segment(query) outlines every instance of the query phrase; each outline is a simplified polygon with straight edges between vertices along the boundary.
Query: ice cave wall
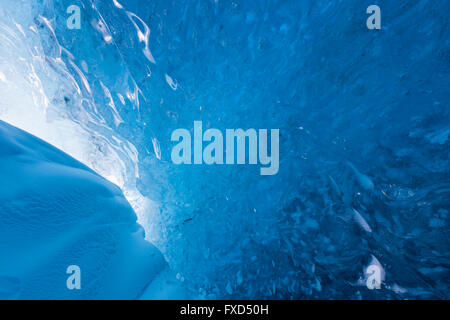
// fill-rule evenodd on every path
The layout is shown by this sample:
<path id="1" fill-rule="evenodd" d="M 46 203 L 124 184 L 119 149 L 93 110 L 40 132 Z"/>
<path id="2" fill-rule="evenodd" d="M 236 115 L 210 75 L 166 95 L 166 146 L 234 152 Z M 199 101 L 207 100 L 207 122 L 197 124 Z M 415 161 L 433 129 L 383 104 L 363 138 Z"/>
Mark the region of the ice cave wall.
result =
<path id="1" fill-rule="evenodd" d="M 359 1 L 132 1 L 2 1 L 0 35 L 3 43 L 0 49 L 0 118 L 38 136 L 65 151 L 120 186 L 135 209 L 149 239 L 157 245 L 183 281 L 203 297 L 293 298 L 316 297 L 377 298 L 448 297 L 449 134 L 449 33 L 446 1 L 377 1 L 382 9 L 383 29 L 373 33 L 365 25 L 367 3 Z M 255 166 L 174 166 L 170 160 L 172 130 L 182 127 L 192 130 L 193 120 L 202 120 L 206 128 L 280 128 L 280 174 L 262 178 Z M 387 272 L 383 291 L 369 292 L 361 284 L 365 265 L 375 256 Z M 82 29 L 67 30 L 65 9 L 74 3 L 82 8 Z"/>

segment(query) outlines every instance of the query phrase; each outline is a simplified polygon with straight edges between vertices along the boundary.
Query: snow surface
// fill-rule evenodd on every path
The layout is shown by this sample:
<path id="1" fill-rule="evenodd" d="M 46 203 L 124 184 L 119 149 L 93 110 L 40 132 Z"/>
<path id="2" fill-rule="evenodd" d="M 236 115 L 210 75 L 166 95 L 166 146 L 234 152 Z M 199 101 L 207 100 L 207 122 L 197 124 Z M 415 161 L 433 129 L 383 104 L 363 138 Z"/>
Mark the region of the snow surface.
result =
<path id="1" fill-rule="evenodd" d="M 101 177 L 79 162 L 43 141 L 0 120 L 0 175 L 2 179 L 0 186 L 0 280 L 0 299 L 137 299 L 156 277 L 157 282 L 147 289 L 146 298 L 160 298 L 159 287 L 164 298 L 183 297 L 181 289 L 169 269 L 159 250 L 145 240 L 143 228 L 136 223 L 136 215 L 118 187 Z M 69 290 L 66 286 L 66 270 L 71 264 L 81 267 L 81 290 Z M 162 288 L 161 283 L 170 285 Z"/>

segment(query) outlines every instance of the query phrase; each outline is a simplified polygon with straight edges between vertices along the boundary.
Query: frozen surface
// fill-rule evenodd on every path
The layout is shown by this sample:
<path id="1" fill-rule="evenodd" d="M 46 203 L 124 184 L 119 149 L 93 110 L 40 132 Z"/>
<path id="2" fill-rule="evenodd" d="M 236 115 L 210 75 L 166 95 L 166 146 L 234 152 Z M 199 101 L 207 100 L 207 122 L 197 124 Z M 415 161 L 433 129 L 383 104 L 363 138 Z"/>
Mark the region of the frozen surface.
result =
<path id="1" fill-rule="evenodd" d="M 71 1 L 3 0 L 0 5 L 0 118 L 50 142 L 119 186 L 134 208 L 147 236 L 161 251 L 181 282 L 205 298 L 449 298 L 450 120 L 449 110 L 450 34 L 448 22 L 449 1 L 377 1 L 382 10 L 382 30 L 376 31 L 366 29 L 366 4 L 358 0 L 340 1 L 225 1 L 165 1 L 121 0 Z M 280 170 L 277 176 L 261 177 L 256 166 L 174 166 L 170 160 L 172 130 L 179 128 L 192 129 L 194 120 L 202 120 L 206 128 L 280 128 Z M 369 291 L 364 284 L 364 268 L 374 260 L 383 268 L 384 280 L 381 290 Z M 67 30 L 65 8 L 75 3 L 82 7 L 82 29 Z M 13 292 L 17 282 L 8 277 L 6 282 Z"/>
<path id="2" fill-rule="evenodd" d="M 159 250 L 144 240 L 144 230 L 136 222 L 136 216 L 118 187 L 105 180 L 77 161 L 46 143 L 34 137 L 0 121 L 0 175 L 2 179 L 0 190 L 0 299 L 137 299 L 152 284 L 151 298 L 171 298 L 183 296 L 183 292 L 172 274 Z M 81 290 L 67 290 L 66 281 L 70 274 L 66 274 L 67 268 L 73 264 L 81 268 Z M 171 280 L 168 288 L 153 288 L 157 284 Z"/>

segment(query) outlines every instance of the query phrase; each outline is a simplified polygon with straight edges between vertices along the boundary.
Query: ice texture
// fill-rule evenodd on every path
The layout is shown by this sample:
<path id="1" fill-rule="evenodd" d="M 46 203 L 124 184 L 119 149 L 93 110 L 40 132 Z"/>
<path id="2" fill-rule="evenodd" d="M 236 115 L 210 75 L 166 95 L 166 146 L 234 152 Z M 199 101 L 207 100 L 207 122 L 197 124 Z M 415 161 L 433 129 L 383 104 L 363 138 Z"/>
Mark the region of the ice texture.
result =
<path id="1" fill-rule="evenodd" d="M 382 30 L 368 30 L 366 9 L 369 4 L 356 0 L 341 1 L 285 0 L 240 1 L 51 0 L 3 0 L 0 5 L 0 118 L 46 140 L 118 185 L 134 208 L 148 240 L 158 247 L 181 282 L 204 298 L 325 298 L 376 299 L 449 298 L 450 133 L 450 32 L 448 22 L 449 2 L 425 0 L 377 1 L 382 13 Z M 178 128 L 193 129 L 194 120 L 202 120 L 205 128 L 280 128 L 280 170 L 276 176 L 260 177 L 258 166 L 175 166 L 170 159 L 172 131 Z M 374 261 L 383 268 L 384 278 L 381 290 L 370 290 L 364 285 L 365 269 Z M 82 8 L 81 30 L 67 30 L 65 9 L 74 3 Z M 12 293 L 18 283 L 11 277 L 4 282 Z"/>

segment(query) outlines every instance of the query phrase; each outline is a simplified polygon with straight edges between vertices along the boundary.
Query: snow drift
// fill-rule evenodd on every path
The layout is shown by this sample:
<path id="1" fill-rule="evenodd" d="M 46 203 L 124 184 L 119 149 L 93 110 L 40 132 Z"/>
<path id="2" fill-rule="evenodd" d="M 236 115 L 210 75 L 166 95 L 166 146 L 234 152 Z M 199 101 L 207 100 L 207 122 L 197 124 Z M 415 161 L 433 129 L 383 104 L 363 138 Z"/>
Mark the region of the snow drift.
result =
<path id="1" fill-rule="evenodd" d="M 171 286 L 167 281 L 171 275 L 166 263 L 160 252 L 144 239 L 144 230 L 136 222 L 136 215 L 118 187 L 107 181 L 79 162 L 43 141 L 12 126 L 0 121 L 0 176 L 2 180 L 0 187 L 0 291 L 0 299 L 129 299 L 138 298 L 156 277 L 158 282 L 151 287 L 160 290 L 165 298 L 170 298 L 175 292 L 176 282 Z M 80 266 L 82 290 L 69 290 L 66 286 L 66 268 L 71 265 Z M 158 293 L 153 290 L 145 295 L 151 298 L 158 298 Z"/>

